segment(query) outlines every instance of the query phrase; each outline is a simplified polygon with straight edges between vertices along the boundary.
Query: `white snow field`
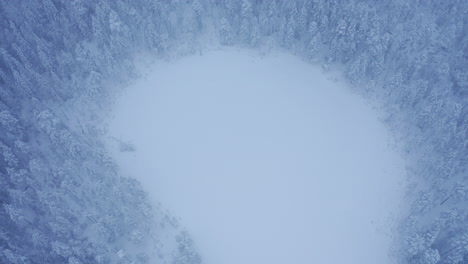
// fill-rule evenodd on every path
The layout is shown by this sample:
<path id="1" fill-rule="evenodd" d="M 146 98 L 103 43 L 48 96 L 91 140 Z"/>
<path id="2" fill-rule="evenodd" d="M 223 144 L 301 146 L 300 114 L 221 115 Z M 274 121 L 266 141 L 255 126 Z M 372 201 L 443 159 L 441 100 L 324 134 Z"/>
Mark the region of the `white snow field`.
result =
<path id="1" fill-rule="evenodd" d="M 398 152 L 389 144 L 391 137 L 373 109 L 342 82 L 333 81 L 318 67 L 302 61 L 294 56 L 279 52 L 262 57 L 252 51 L 225 49 L 154 65 L 149 74 L 128 88 L 117 101 L 109 127 L 109 136 L 135 144 L 135 152 L 119 152 L 111 148 L 124 174 L 138 177 L 154 202 L 160 202 L 174 214 L 192 235 L 204 264 L 345 264 L 377 264 L 394 263 L 390 255 L 393 228 L 401 211 L 400 205 L 405 174 L 404 162 Z"/>

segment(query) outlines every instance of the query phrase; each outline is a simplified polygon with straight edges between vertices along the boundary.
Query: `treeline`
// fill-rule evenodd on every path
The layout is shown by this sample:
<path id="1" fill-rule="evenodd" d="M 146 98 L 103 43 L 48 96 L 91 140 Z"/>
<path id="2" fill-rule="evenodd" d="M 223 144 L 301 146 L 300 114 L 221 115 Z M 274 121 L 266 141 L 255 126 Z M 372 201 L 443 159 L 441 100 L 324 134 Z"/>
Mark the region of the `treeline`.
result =
<path id="1" fill-rule="evenodd" d="M 99 114 L 115 93 L 109 80 L 119 83 L 131 79 L 134 72 L 132 60 L 136 52 L 146 51 L 156 56 L 167 56 L 172 53 L 187 54 L 203 49 L 203 38 L 215 35 L 223 45 L 237 45 L 265 50 L 281 47 L 325 68 L 338 67 L 363 95 L 378 101 L 387 114 L 386 121 L 403 143 L 411 181 L 408 197 L 412 204 L 407 217 L 401 224 L 398 251 L 403 263 L 465 263 L 468 259 L 468 173 L 467 169 L 468 93 L 468 36 L 466 27 L 468 2 L 455 0 L 441 1 L 406 1 L 250 0 L 177 0 L 171 1 L 139 0 L 134 1 L 31 0 L 11 2 L 0 1 L 0 134 L 0 231 L 0 260 L 9 263 L 77 263 L 146 261 L 148 250 L 139 243 L 163 245 L 160 233 L 149 234 L 151 223 L 165 218 L 157 208 L 151 211 L 145 197 L 137 183 L 118 174 L 115 165 L 105 153 L 100 140 Z M 185 232 L 176 241 L 186 241 L 171 253 L 178 263 L 196 263 L 200 260 Z"/>
<path id="2" fill-rule="evenodd" d="M 119 175 L 118 169 L 103 147 L 99 114 L 110 101 L 113 91 L 104 82 L 111 79 L 116 83 L 127 81 L 133 72 L 132 57 L 134 51 L 144 48 L 156 54 L 164 54 L 177 34 L 166 28 L 172 18 L 167 16 L 176 12 L 183 14 L 187 4 L 175 6 L 165 1 L 126 1 L 37 0 L 33 1 L 0 1 L 0 233 L 0 263 L 146 263 L 157 260 L 163 263 L 197 263 L 201 260 L 193 249 L 193 243 L 187 233 L 181 230 L 176 221 L 160 208 L 153 208 L 137 180 Z"/>
<path id="3" fill-rule="evenodd" d="M 214 21 L 217 26 L 221 43 L 264 48 L 280 46 L 312 62 L 320 63 L 326 69 L 333 66 L 341 69 L 350 82 L 366 96 L 378 101 L 386 112 L 386 121 L 403 144 L 406 157 L 409 162 L 408 172 L 411 180 L 407 198 L 412 204 L 407 217 L 401 225 L 398 255 L 402 254 L 402 262 L 431 264 L 440 263 L 465 263 L 468 259 L 468 173 L 467 169 L 468 113 L 468 63 L 467 56 L 468 44 L 467 19 L 468 1 L 338 1 L 316 0 L 276 1 L 225 0 L 205 2 L 207 10 L 215 7 Z"/>

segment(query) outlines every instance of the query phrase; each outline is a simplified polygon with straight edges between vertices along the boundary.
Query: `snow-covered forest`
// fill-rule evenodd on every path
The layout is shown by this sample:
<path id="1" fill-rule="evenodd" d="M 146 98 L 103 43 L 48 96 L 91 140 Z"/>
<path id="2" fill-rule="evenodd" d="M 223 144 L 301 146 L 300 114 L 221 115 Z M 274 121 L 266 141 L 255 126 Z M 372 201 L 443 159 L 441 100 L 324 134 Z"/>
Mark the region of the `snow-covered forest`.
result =
<path id="1" fill-rule="evenodd" d="M 106 116 L 121 91 L 141 77 L 140 60 L 170 61 L 195 54 L 203 54 L 214 47 L 231 47 L 256 50 L 263 55 L 279 49 L 327 71 L 339 72 L 361 97 L 371 101 L 382 111 L 385 125 L 396 139 L 405 159 L 407 179 L 404 200 L 407 208 L 395 231 L 393 251 L 400 263 L 429 264 L 460 264 L 468 262 L 468 133 L 468 31 L 468 2 L 455 0 L 441 1 L 414 1 L 240 0 L 136 0 L 132 1 L 36 0 L 11 1 L 1 0 L 0 8 L 0 263 L 171 263 L 184 264 L 204 262 L 189 231 L 163 206 L 151 202 L 138 179 L 123 173 L 106 148 Z M 133 150 L 133 145 L 121 143 L 123 150 Z"/>

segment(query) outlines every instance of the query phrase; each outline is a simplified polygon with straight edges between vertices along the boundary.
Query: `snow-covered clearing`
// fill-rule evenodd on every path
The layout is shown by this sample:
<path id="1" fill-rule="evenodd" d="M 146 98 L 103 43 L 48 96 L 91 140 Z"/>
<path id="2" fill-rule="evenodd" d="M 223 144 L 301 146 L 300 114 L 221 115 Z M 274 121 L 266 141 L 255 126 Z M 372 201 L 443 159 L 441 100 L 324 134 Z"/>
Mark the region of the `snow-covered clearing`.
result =
<path id="1" fill-rule="evenodd" d="M 404 163 L 399 155 L 389 144 L 389 135 L 371 107 L 342 83 L 329 80 L 320 68 L 306 63 L 291 55 L 276 53 L 263 58 L 250 51 L 221 50 L 156 65 L 149 75 L 127 89 L 115 105 L 114 118 L 110 124 L 109 135 L 121 140 L 132 142 L 136 150 L 132 152 L 113 152 L 123 173 L 137 177 L 155 202 L 160 202 L 178 216 L 193 237 L 205 264 L 279 264 L 342 263 L 377 264 L 393 263 L 388 256 L 392 241 L 391 229 L 398 217 L 404 179 Z"/>

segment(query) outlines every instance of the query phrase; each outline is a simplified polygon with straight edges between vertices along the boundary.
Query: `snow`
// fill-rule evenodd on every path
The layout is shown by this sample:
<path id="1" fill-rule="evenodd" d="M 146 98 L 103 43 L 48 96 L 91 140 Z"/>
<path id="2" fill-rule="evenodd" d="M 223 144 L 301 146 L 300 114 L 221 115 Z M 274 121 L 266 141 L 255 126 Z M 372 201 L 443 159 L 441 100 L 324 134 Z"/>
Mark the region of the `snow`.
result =
<path id="1" fill-rule="evenodd" d="M 392 229 L 398 220 L 405 172 L 404 162 L 398 152 L 389 144 L 391 137 L 373 109 L 342 82 L 333 81 L 316 66 L 308 64 L 293 56 L 279 52 L 262 57 L 251 51 L 223 49 L 151 66 L 146 77 L 139 80 L 125 91 L 115 104 L 109 128 L 109 136 L 133 144 L 135 152 L 119 152 L 117 147 L 109 146 L 123 173 L 138 178 L 155 203 L 160 202 L 175 214 L 192 235 L 205 264 L 312 263 L 342 263 L 379 264 L 394 263 L 389 255 L 392 239 Z"/>

